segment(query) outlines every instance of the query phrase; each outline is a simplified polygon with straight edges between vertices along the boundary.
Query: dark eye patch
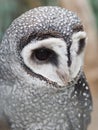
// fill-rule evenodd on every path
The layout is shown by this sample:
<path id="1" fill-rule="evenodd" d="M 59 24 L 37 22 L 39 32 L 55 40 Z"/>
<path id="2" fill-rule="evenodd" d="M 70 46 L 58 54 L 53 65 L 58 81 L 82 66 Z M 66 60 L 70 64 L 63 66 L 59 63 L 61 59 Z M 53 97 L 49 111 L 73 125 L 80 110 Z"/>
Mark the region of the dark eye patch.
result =
<path id="1" fill-rule="evenodd" d="M 85 46 L 85 38 L 81 39 L 80 38 L 78 45 L 79 43 L 79 47 L 77 52 L 78 56 L 83 50 Z"/>
<path id="2" fill-rule="evenodd" d="M 32 57 L 36 59 L 35 60 L 39 61 L 39 63 L 49 63 L 49 62 L 53 64 L 54 65 L 58 66 L 58 56 L 53 50 L 43 47 L 41 48 L 37 48 L 39 49 L 34 50 L 31 56 L 32 59 Z"/>
<path id="3" fill-rule="evenodd" d="M 53 54 L 53 51 L 49 50 L 51 49 L 43 48 L 39 48 L 41 49 L 36 49 L 34 52 L 34 54 L 35 58 L 39 60 L 40 61 L 45 61 L 49 59 Z"/>

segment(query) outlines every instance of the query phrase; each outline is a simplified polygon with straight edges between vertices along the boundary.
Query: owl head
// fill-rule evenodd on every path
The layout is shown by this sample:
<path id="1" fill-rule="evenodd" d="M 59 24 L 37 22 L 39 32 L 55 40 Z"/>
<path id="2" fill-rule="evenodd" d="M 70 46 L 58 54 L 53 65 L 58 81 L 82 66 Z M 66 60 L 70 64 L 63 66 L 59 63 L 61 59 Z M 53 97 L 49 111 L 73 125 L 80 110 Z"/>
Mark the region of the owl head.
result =
<path id="1" fill-rule="evenodd" d="M 86 39 L 86 34 L 83 28 L 83 26 L 80 20 L 76 14 L 70 11 L 63 8 L 63 9 L 59 7 L 52 7 L 48 6 L 50 7 L 39 7 L 31 10 L 25 13 L 15 20 L 14 20 L 5 34 L 1 44 L 2 50 L 1 49 L 2 55 L 1 59 L 3 66 L 3 70 L 8 73 L 10 73 L 10 76 L 6 78 L 9 78 L 14 77 L 21 78 L 21 80 L 27 80 L 27 82 L 31 82 L 33 79 L 35 77 L 50 83 L 55 83 L 61 86 L 65 86 L 70 82 L 75 79 L 80 72 L 83 65 L 84 52 L 86 43 L 85 41 Z M 5 64 L 6 61 L 6 66 Z"/>

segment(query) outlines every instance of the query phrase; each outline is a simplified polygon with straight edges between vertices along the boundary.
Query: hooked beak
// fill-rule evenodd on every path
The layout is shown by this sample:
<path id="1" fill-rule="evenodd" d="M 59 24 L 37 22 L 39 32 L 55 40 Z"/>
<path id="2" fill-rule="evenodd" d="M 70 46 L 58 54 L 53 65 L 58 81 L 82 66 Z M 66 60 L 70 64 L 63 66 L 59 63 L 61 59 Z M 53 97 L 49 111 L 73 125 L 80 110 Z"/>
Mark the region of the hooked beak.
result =
<path id="1" fill-rule="evenodd" d="M 70 79 L 67 73 L 62 71 L 63 70 L 57 70 L 57 72 L 56 70 L 57 74 L 62 82 L 62 83 L 64 86 L 68 84 L 66 83 L 68 83 Z"/>

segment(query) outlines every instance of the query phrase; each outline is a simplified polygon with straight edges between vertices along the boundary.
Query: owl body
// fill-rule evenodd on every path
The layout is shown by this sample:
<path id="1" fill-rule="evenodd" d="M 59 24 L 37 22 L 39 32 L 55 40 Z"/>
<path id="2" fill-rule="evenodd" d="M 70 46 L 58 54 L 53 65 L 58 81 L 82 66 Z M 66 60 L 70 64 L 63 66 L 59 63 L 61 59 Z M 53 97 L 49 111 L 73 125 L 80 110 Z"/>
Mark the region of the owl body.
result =
<path id="1" fill-rule="evenodd" d="M 53 86 L 50 82 L 50 84 L 45 81 L 40 81 L 39 79 L 35 78 L 36 82 L 31 82 L 34 87 L 32 89 L 32 86 L 28 86 L 28 83 L 24 81 L 18 82 L 18 78 L 15 82 L 15 83 L 11 89 L 10 87 L 12 86 L 5 86 L 7 87 L 0 90 L 4 93 L 1 94 L 1 99 L 5 100 L 3 101 L 2 102 L 4 115 L 11 124 L 11 126 L 12 130 L 20 130 L 24 129 L 29 130 L 42 130 L 56 130 L 82 130 L 82 129 L 86 130 L 88 125 L 90 121 L 91 101 L 91 98 L 89 94 L 89 90 L 87 86 L 88 84 L 85 82 L 84 86 L 82 85 L 81 80 L 84 81 L 85 79 L 81 75 L 80 78 L 77 82 L 81 85 L 79 87 L 76 83 L 70 86 L 67 86 L 67 88 L 60 88 L 55 83 Z M 36 83 L 37 81 L 38 85 L 37 87 Z M 55 88 L 55 85 L 56 85 L 57 88 Z"/>
<path id="2" fill-rule="evenodd" d="M 59 7 L 41 7 L 30 10 L 15 20 L 11 25 L 5 34 L 3 38 L 2 42 L 0 46 L 0 119 L 8 122 L 11 130 L 86 130 L 88 125 L 90 121 L 90 114 L 92 106 L 92 103 L 90 91 L 84 73 L 82 69 L 83 63 L 84 52 L 86 35 L 84 31 L 80 19 L 73 12 L 63 9 Z"/>

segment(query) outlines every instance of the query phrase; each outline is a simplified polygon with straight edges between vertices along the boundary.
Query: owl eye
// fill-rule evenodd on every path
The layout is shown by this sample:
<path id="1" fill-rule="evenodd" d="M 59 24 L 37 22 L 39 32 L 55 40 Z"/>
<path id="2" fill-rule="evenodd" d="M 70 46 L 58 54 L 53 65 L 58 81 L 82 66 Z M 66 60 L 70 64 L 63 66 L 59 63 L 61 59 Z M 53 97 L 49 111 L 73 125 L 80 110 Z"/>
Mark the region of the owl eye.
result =
<path id="1" fill-rule="evenodd" d="M 33 57 L 40 61 L 46 61 L 52 57 L 54 52 L 52 50 L 45 48 L 39 48 L 41 49 L 36 49 L 33 54 L 35 56 Z"/>

